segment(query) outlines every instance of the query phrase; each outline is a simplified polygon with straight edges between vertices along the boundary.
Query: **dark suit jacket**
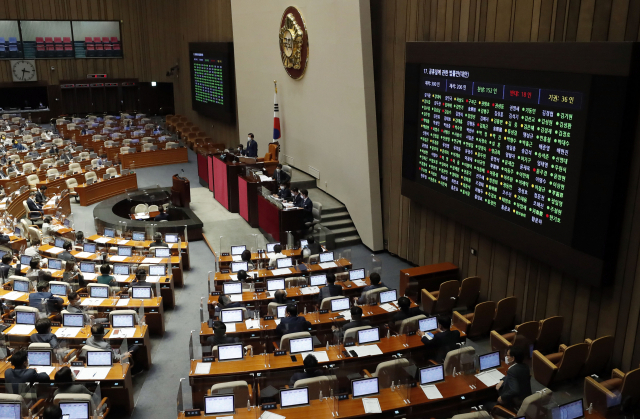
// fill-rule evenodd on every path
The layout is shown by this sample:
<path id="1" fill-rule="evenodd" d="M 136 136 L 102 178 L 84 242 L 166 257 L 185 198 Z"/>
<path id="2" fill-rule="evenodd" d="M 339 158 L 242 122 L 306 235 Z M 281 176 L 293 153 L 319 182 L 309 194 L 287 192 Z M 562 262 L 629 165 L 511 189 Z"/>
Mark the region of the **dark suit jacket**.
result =
<path id="1" fill-rule="evenodd" d="M 247 157 L 257 157 L 258 155 L 258 145 L 257 143 L 254 139 L 247 141 L 247 145 L 246 150 L 244 153 Z"/>
<path id="2" fill-rule="evenodd" d="M 303 201 L 302 197 L 300 193 L 299 193 L 294 197 L 292 194 L 291 199 L 291 200 L 293 204 L 295 207 L 299 207 L 302 205 Z"/>
<path id="3" fill-rule="evenodd" d="M 42 299 L 44 299 L 49 303 L 58 302 L 61 306 L 64 301 L 60 298 L 55 296 L 50 292 L 37 292 L 29 294 L 29 305 L 32 307 L 40 308 Z"/>
<path id="4" fill-rule="evenodd" d="M 279 186 L 281 184 L 287 183 L 291 180 L 290 176 L 283 170 L 278 171 L 274 171 L 273 178 Z"/>
<path id="5" fill-rule="evenodd" d="M 506 375 L 502 378 L 503 383 L 498 392 L 502 400 L 504 405 L 515 405 L 519 406 L 525 398 L 532 394 L 532 390 L 530 384 L 530 376 L 529 367 L 523 363 L 518 363 L 511 366 L 508 370 Z"/>
<path id="6" fill-rule="evenodd" d="M 30 211 L 35 211 L 43 213 L 42 212 L 42 207 L 40 206 L 30 198 L 27 199 L 27 204 Z"/>
<path id="7" fill-rule="evenodd" d="M 36 201 L 38 204 L 42 204 L 46 202 L 47 200 L 46 196 L 40 191 L 37 191 L 36 194 Z"/>
<path id="8" fill-rule="evenodd" d="M 58 348 L 58 343 L 56 335 L 52 333 L 40 334 L 41 333 L 36 333 L 30 336 L 30 341 L 36 343 L 49 343 L 53 349 Z"/>
<path id="9" fill-rule="evenodd" d="M 210 346 L 215 346 L 225 344 L 239 343 L 239 338 L 235 337 L 229 336 L 218 337 L 214 335 L 207 338 L 206 343 Z"/>
<path id="10" fill-rule="evenodd" d="M 394 314 L 393 319 L 394 322 L 398 322 L 406 319 L 412 317 L 417 316 L 424 313 L 417 307 L 414 307 L 409 309 L 408 313 L 403 312 L 405 311 L 400 310 Z"/>
<path id="11" fill-rule="evenodd" d="M 278 197 L 285 200 L 289 200 L 291 196 L 291 193 L 289 189 L 287 188 L 283 189 L 278 189 L 278 194 L 277 192 Z"/>
<path id="12" fill-rule="evenodd" d="M 316 242 L 306 245 L 311 253 L 311 255 L 318 254 L 322 252 L 320 244 Z"/>
<path id="13" fill-rule="evenodd" d="M 303 221 L 305 222 L 309 222 L 313 221 L 313 214 L 312 212 L 313 208 L 313 204 L 310 198 L 308 196 L 303 202 L 301 206 L 299 207 L 303 209 Z"/>
<path id="14" fill-rule="evenodd" d="M 365 319 L 362 319 L 358 320 L 354 320 L 342 326 L 342 331 L 345 332 L 349 329 L 352 328 L 370 325 L 370 321 Z"/>
<path id="15" fill-rule="evenodd" d="M 443 362 L 447 352 L 456 348 L 456 344 L 460 338 L 460 332 L 456 330 L 451 330 L 435 333 L 433 339 L 430 340 L 425 336 L 421 339 L 426 348 L 431 349 L 436 351 L 436 355 L 435 360 L 438 362 Z"/>
<path id="16" fill-rule="evenodd" d="M 304 379 L 317 377 L 323 375 L 321 369 L 319 369 L 309 372 L 302 372 L 294 373 L 290 380 L 290 386 L 292 389 L 296 381 Z"/>
<path id="17" fill-rule="evenodd" d="M 280 336 L 287 334 L 300 332 L 304 331 L 308 331 L 309 328 L 311 328 L 311 323 L 307 321 L 304 317 L 298 316 L 294 317 L 286 317 L 282 318 L 280 323 L 276 329 L 277 334 Z"/>
<path id="18" fill-rule="evenodd" d="M 158 215 L 153 219 L 156 221 L 167 220 L 168 222 L 169 218 L 169 214 L 167 214 L 166 212 Z"/>
<path id="19" fill-rule="evenodd" d="M 382 282 L 377 285 L 369 285 L 364 287 L 361 292 L 361 296 L 359 297 L 358 302 L 360 304 L 364 304 L 365 302 L 365 298 L 364 294 L 368 291 L 383 287 L 387 287 Z"/>
<path id="20" fill-rule="evenodd" d="M 68 251 L 65 250 L 58 255 L 58 258 L 62 260 L 67 261 L 75 262 L 76 260 L 74 256 Z"/>
<path id="21" fill-rule="evenodd" d="M 3 263 L 0 263 L 0 278 L 8 279 L 9 275 L 9 271 L 11 268 L 11 266 Z"/>
<path id="22" fill-rule="evenodd" d="M 45 373 L 39 373 L 34 369 L 9 369 L 5 371 L 5 383 L 12 383 L 16 384 L 27 383 L 32 383 L 36 382 L 41 383 L 49 383 L 50 381 L 49 375 Z M 18 393 L 19 386 L 15 385 L 14 388 L 15 393 Z"/>
<path id="23" fill-rule="evenodd" d="M 334 285 L 336 284 L 332 285 L 328 285 L 321 288 L 319 293 L 318 296 L 318 302 L 321 303 L 324 298 L 339 296 L 343 294 L 343 288 L 339 285 Z"/>

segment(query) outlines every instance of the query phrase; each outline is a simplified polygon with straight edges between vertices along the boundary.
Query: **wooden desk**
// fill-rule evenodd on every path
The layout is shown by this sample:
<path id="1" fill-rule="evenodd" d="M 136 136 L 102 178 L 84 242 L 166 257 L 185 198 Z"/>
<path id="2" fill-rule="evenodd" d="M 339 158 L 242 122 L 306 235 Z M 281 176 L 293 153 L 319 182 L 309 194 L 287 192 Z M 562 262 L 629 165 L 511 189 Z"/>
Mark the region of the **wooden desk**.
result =
<path id="1" fill-rule="evenodd" d="M 256 262 L 269 262 L 269 258 L 267 255 L 266 251 L 263 253 L 252 252 L 251 257 L 251 261 L 255 263 Z M 227 269 L 233 261 L 233 256 L 229 255 L 219 255 L 219 263 L 222 269 Z M 286 249 L 281 251 L 286 257 L 290 257 L 294 258 L 294 261 L 300 259 L 302 255 L 302 249 L 286 250 Z"/>
<path id="2" fill-rule="evenodd" d="M 173 149 L 159 149 L 155 151 L 137 152 L 133 154 L 120 154 L 119 156 L 122 167 L 126 169 L 130 168 L 133 163 L 135 168 L 147 167 L 181 163 L 188 163 L 188 151 L 186 147 Z"/>
<path id="3" fill-rule="evenodd" d="M 108 397 L 112 407 L 116 410 L 123 411 L 131 414 L 134 408 L 133 397 L 133 389 L 131 371 L 129 364 L 114 363 L 105 379 L 100 380 L 101 393 L 103 397 Z M 4 364 L 0 370 L 0 381 L 4 384 L 5 374 L 6 370 L 12 368 L 8 361 L 1 361 L 0 363 Z M 52 383 L 56 372 L 62 367 L 56 363 L 55 368 L 50 375 Z M 77 382 L 82 383 L 82 382 L 91 383 L 96 380 L 79 380 L 78 378 Z M 54 390 L 53 385 L 50 389 Z M 78 367 L 70 367 L 74 369 Z"/>
<path id="4" fill-rule="evenodd" d="M 255 228 L 259 228 L 259 215 L 258 202 L 259 188 L 262 186 L 272 189 L 275 183 L 274 181 L 262 182 L 258 179 L 254 179 L 253 177 L 239 175 L 238 180 L 239 212 L 243 219 L 248 222 L 251 227 Z"/>
<path id="5" fill-rule="evenodd" d="M 102 167 L 96 170 L 86 169 L 88 168 L 83 169 L 78 173 L 67 176 L 63 175 L 51 181 L 46 178 L 46 176 L 38 183 L 37 187 L 39 188 L 43 186 L 60 190 L 67 189 L 66 180 L 74 178 L 79 185 L 85 184 L 86 180 L 85 175 L 90 172 L 94 172 L 98 178 L 98 179 L 102 179 L 107 169 L 106 167 Z M 118 168 L 115 169 L 119 172 Z"/>
<path id="6" fill-rule="evenodd" d="M 242 163 L 224 162 L 219 155 L 213 155 L 213 168 L 214 198 L 230 212 L 234 213 L 238 213 L 239 209 L 238 190 L 238 176 L 246 165 Z"/>
<path id="7" fill-rule="evenodd" d="M 259 227 L 262 232 L 273 238 L 273 241 L 280 242 L 286 240 L 287 232 L 290 231 L 294 235 L 303 228 L 303 209 L 298 209 L 288 210 L 280 209 L 275 205 L 259 194 L 257 197 L 258 205 L 258 211 Z"/>
<path id="8" fill-rule="evenodd" d="M 55 216 L 58 211 L 67 218 L 71 214 L 70 201 L 70 194 L 66 193 L 56 205 L 55 199 L 58 195 L 51 197 L 43 207 L 44 215 Z"/>
<path id="9" fill-rule="evenodd" d="M 151 211 L 153 212 L 146 213 L 146 219 L 145 217 L 141 218 L 138 217 L 137 214 L 130 214 L 130 218 L 133 220 L 153 220 L 156 216 L 160 214 L 160 212 L 158 211 Z"/>
<path id="10" fill-rule="evenodd" d="M 137 177 L 135 173 L 108 179 L 110 180 L 100 180 L 96 183 L 89 185 L 84 184 L 78 185 L 75 189 L 79 196 L 81 206 L 87 206 L 111 197 L 124 193 L 128 190 L 138 190 Z"/>
<path id="11" fill-rule="evenodd" d="M 458 267 L 452 263 L 448 262 L 417 267 L 400 270 L 399 295 L 420 295 L 420 289 L 424 288 L 430 291 L 436 291 L 441 283 L 447 280 L 458 279 Z M 409 294 L 406 293 L 409 289 Z"/>
<path id="12" fill-rule="evenodd" d="M 127 305 L 121 306 L 116 306 L 119 299 L 107 298 L 102 300 L 101 304 L 94 308 L 99 312 L 108 313 L 114 310 L 133 309 L 138 310 L 142 302 L 144 309 L 146 320 L 150 333 L 161 336 L 165 333 L 164 313 L 162 297 L 154 297 L 154 298 L 142 300 L 134 299 L 128 299 Z M 81 298 L 82 303 L 87 298 Z M 92 306 L 83 306 L 86 307 L 94 307 Z"/>
<path id="13" fill-rule="evenodd" d="M 127 338 L 127 342 L 129 347 L 134 344 L 141 345 L 141 349 L 136 352 L 134 361 L 148 370 L 152 364 L 151 359 L 151 346 L 148 326 L 143 326 L 137 325 L 133 338 Z M 23 347 L 27 346 L 31 343 L 30 336 L 38 332 L 34 329 L 30 334 L 26 335 L 22 334 L 18 335 L 10 333 L 14 326 L 12 325 L 4 331 L 5 337 L 8 341 L 9 346 L 14 347 Z M 69 343 L 69 347 L 73 349 L 80 348 L 86 343 L 86 339 L 91 336 L 91 327 L 86 324 L 75 337 L 66 337 L 64 338 L 58 337 L 59 340 L 63 340 Z M 104 338 L 109 341 L 112 347 L 119 347 L 124 339 L 111 337 L 113 330 L 112 327 Z M 51 328 L 53 334 L 61 327 L 54 327 Z"/>

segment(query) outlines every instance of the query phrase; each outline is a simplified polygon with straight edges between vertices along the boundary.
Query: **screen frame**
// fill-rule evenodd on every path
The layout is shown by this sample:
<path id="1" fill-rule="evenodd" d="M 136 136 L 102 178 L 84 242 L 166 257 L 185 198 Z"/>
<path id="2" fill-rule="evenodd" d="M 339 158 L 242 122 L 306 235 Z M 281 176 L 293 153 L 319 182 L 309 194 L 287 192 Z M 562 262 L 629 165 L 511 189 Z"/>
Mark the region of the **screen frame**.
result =
<path id="1" fill-rule="evenodd" d="M 280 399 L 280 407 L 281 409 L 285 409 L 303 406 L 307 406 L 310 405 L 310 400 L 309 391 L 308 387 L 296 387 L 298 388 L 281 389 L 279 395 Z M 305 389 L 306 391 L 307 398 L 307 402 L 306 403 L 302 403 L 284 406 L 282 404 L 282 393 L 284 393 L 294 391 L 298 391 L 302 390 Z"/>
<path id="2" fill-rule="evenodd" d="M 437 383 L 445 382 L 444 364 L 438 364 L 436 365 L 428 366 L 419 368 L 418 372 L 419 382 L 420 380 L 420 385 L 433 385 Z M 427 383 L 422 383 L 422 376 L 421 372 L 424 370 L 434 369 L 436 368 L 440 368 L 442 372 L 442 379 L 440 380 L 434 381 Z"/>
<path id="3" fill-rule="evenodd" d="M 61 410 L 65 410 L 63 409 L 63 405 L 78 404 L 82 404 L 86 405 L 87 414 L 86 418 L 91 418 L 90 413 L 90 404 L 89 402 L 77 401 L 70 401 L 68 402 L 60 402 L 59 405 Z"/>
<path id="4" fill-rule="evenodd" d="M 136 327 L 136 323 L 135 318 L 133 314 L 127 314 L 119 313 L 117 314 L 113 314 L 110 319 L 110 320 L 112 324 L 110 325 L 114 328 L 132 328 Z M 131 322 L 132 326 L 116 326 L 114 321 L 116 317 L 123 317 L 125 316 L 129 317 L 132 321 Z"/>
<path id="5" fill-rule="evenodd" d="M 83 327 L 84 325 L 84 314 L 68 313 L 62 313 L 62 326 L 65 327 Z M 70 326 L 65 324 L 65 317 L 68 316 L 80 316 L 82 320 L 82 326 Z"/>
<path id="6" fill-rule="evenodd" d="M 131 298 L 142 299 L 152 299 L 153 297 L 153 290 L 151 286 L 135 286 L 131 287 Z M 140 297 L 138 296 L 134 297 L 134 295 L 133 295 L 136 289 L 148 289 L 149 291 L 149 297 Z"/>
<path id="7" fill-rule="evenodd" d="M 357 337 L 356 341 L 358 345 L 366 345 L 379 342 L 381 341 L 380 330 L 378 327 L 370 327 L 372 328 L 362 329 L 357 331 Z M 372 330 L 377 330 L 378 338 L 378 339 L 374 341 L 370 341 L 363 343 L 360 342 L 360 338 L 361 332 L 368 332 Z"/>
<path id="8" fill-rule="evenodd" d="M 374 395 L 380 394 L 380 384 L 378 378 L 379 377 L 369 377 L 365 378 L 355 379 L 351 381 L 351 393 L 352 399 L 357 399 L 369 396 Z M 354 393 L 354 383 L 362 381 L 366 381 L 364 380 L 376 380 L 377 388 L 377 392 L 375 393 L 370 393 L 362 395 L 355 396 Z"/>
<path id="9" fill-rule="evenodd" d="M 52 366 L 53 364 L 53 355 L 51 350 L 41 349 L 34 349 L 32 350 L 27 350 L 27 354 L 29 355 L 29 353 L 48 353 L 49 359 L 49 364 L 47 365 L 35 365 L 36 367 L 39 366 Z M 30 361 L 29 364 L 31 365 Z"/>
<path id="10" fill-rule="evenodd" d="M 502 360 L 500 358 L 500 351 L 493 351 L 480 355 L 478 355 L 478 366 L 479 372 L 482 372 L 490 370 L 499 368 L 502 364 Z M 499 364 L 496 366 L 489 367 L 482 369 L 481 364 L 481 358 L 492 355 L 496 354 L 497 352 L 498 356 Z"/>
<path id="11" fill-rule="evenodd" d="M 343 297 L 341 298 L 330 300 L 331 302 L 331 312 L 338 312 L 346 310 L 349 310 L 351 306 L 350 307 L 350 302 L 348 297 Z M 345 300 L 345 298 L 348 302 L 348 307 L 344 309 L 336 310 L 333 309 L 334 301 L 338 301 Z"/>
<path id="12" fill-rule="evenodd" d="M 313 344 L 313 337 L 307 336 L 308 337 L 303 337 L 292 339 L 289 340 L 290 353 L 291 355 L 309 352 L 313 352 L 314 349 Z M 293 352 L 291 349 L 291 341 L 306 340 L 308 340 L 311 339 L 311 349 L 308 351 L 299 351 Z"/>
<path id="13" fill-rule="evenodd" d="M 221 362 L 232 361 L 236 361 L 244 359 L 244 348 L 242 343 L 231 343 L 233 344 L 228 344 L 218 345 L 218 361 Z M 241 356 L 240 358 L 226 359 L 221 359 L 220 356 L 220 347 L 229 347 L 231 346 L 240 346 L 241 348 Z"/>
<path id="14" fill-rule="evenodd" d="M 224 323 L 243 323 L 244 321 L 244 313 L 245 311 L 241 308 L 232 308 L 228 309 L 224 309 L 220 310 L 220 320 Z M 226 312 L 235 312 L 233 311 L 237 311 L 241 312 L 241 320 L 237 321 L 224 321 L 223 318 L 223 313 Z"/>
<path id="15" fill-rule="evenodd" d="M 268 279 L 267 282 L 267 291 L 273 291 L 284 290 L 286 286 L 286 282 L 284 278 L 275 278 L 273 279 Z M 273 288 L 269 285 L 272 284 L 276 281 L 277 281 L 283 285 L 281 288 L 277 287 L 279 288 L 271 289 Z"/>
<path id="16" fill-rule="evenodd" d="M 87 351 L 86 359 L 86 363 L 87 367 L 93 366 L 94 367 L 112 367 L 113 365 L 113 353 L 110 349 L 109 351 Z M 110 354 L 109 358 L 110 362 L 109 365 L 91 365 L 89 361 L 89 354 L 92 353 L 108 353 Z"/>
<path id="17" fill-rule="evenodd" d="M 580 399 L 576 399 L 562 404 L 558 406 L 554 409 L 552 409 L 552 412 L 550 416 L 553 417 L 553 410 L 558 409 L 558 411 L 563 407 L 570 404 L 580 401 L 582 404 L 582 408 L 581 410 L 582 414 L 581 416 L 577 418 L 572 418 L 575 419 L 585 418 L 584 409 L 584 401 L 581 397 Z"/>
<path id="18" fill-rule="evenodd" d="M 220 395 L 215 395 L 205 396 L 203 406 L 204 406 L 203 410 L 205 415 L 215 415 L 227 413 L 231 413 L 235 414 L 235 398 L 234 394 L 218 394 Z M 232 399 L 232 403 L 233 409 L 229 411 L 217 411 L 215 412 L 207 411 L 206 407 L 207 405 L 207 399 L 221 398 L 224 397 L 231 397 Z"/>

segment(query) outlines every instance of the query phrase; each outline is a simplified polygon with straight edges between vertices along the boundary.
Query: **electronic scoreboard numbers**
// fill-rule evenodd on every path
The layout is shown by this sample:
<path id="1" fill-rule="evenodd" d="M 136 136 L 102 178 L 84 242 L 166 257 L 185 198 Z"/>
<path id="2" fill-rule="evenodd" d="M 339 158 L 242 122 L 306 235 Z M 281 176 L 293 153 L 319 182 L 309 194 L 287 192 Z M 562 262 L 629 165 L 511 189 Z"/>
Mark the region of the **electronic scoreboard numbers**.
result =
<path id="1" fill-rule="evenodd" d="M 558 240 L 568 242 L 572 232 L 580 164 L 581 146 L 586 117 L 585 107 L 586 89 L 575 91 L 534 84 L 528 85 L 526 77 L 519 83 L 497 83 L 495 71 L 470 68 L 462 69 L 431 65 L 421 65 L 420 82 L 417 154 L 417 172 L 419 181 L 444 193 Z"/>
<path id="2" fill-rule="evenodd" d="M 213 57 L 201 52 L 193 52 L 192 57 L 194 92 L 194 97 L 195 101 L 205 104 L 224 105 L 224 84 L 223 75 L 224 61 L 222 57 Z"/>

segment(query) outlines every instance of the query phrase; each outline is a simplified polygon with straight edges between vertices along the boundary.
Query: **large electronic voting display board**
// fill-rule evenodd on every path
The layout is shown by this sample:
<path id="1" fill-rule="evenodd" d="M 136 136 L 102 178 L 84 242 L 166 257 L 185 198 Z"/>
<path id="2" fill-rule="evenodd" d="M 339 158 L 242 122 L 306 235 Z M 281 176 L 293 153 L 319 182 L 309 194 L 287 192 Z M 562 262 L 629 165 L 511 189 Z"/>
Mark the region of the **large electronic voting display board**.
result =
<path id="1" fill-rule="evenodd" d="M 440 212 L 580 278 L 597 284 L 607 268 L 607 258 L 614 256 L 624 198 L 629 155 L 632 148 L 637 109 L 637 82 L 628 77 L 634 64 L 634 46 L 612 45 L 610 49 L 585 45 L 519 44 L 476 44 L 412 43 L 407 46 L 403 164 L 403 194 Z M 592 63 L 585 66 L 584 54 L 592 54 Z"/>

